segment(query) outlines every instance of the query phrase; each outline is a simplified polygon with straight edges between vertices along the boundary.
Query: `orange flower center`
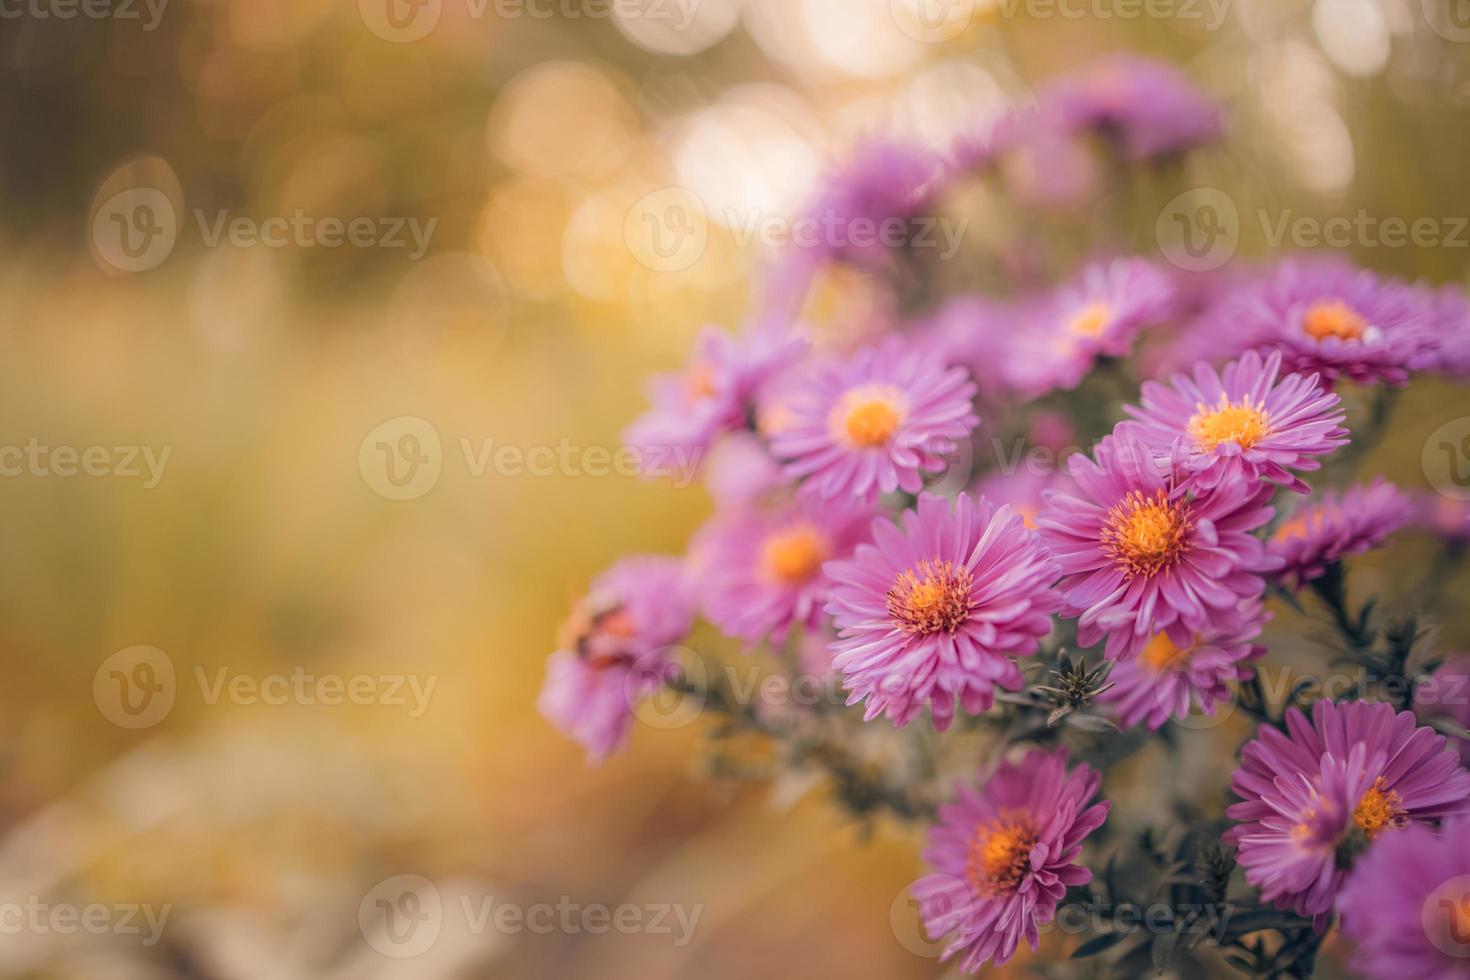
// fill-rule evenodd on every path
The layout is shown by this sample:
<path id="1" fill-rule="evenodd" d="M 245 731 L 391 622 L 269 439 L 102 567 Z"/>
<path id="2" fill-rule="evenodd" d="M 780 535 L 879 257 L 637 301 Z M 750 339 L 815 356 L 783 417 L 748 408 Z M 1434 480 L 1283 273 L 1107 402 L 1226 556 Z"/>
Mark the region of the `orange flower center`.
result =
<path id="1" fill-rule="evenodd" d="M 1284 541 L 1294 538 L 1306 538 L 1311 531 L 1322 523 L 1323 517 L 1321 512 L 1313 510 L 1306 513 L 1297 515 L 1282 523 L 1272 534 L 1272 541 Z"/>
<path id="2" fill-rule="evenodd" d="M 895 626 L 910 635 L 927 635 L 941 631 L 954 632 L 968 619 L 971 609 L 970 592 L 972 580 L 969 569 L 955 567 L 951 562 L 936 559 L 923 561 L 899 574 L 886 596 L 887 610 Z"/>
<path id="3" fill-rule="evenodd" d="M 1330 337 L 1336 337 L 1344 341 L 1361 339 L 1368 326 L 1365 319 L 1340 298 L 1316 301 L 1308 309 L 1303 320 L 1303 329 L 1312 338 L 1320 341 Z"/>
<path id="4" fill-rule="evenodd" d="M 1357 826 L 1372 840 L 1383 828 L 1392 824 L 1403 814 L 1401 797 L 1396 791 L 1386 790 L 1386 781 L 1384 777 L 1379 777 L 1361 799 L 1354 810 L 1353 817 Z"/>
<path id="5" fill-rule="evenodd" d="M 1193 651 L 1193 646 L 1179 647 L 1169 638 L 1166 632 L 1160 632 L 1150 639 L 1141 652 L 1140 657 L 1143 663 L 1158 673 L 1177 666 L 1188 660 L 1189 654 Z"/>
<path id="6" fill-rule="evenodd" d="M 1108 304 L 1099 301 L 1090 303 L 1074 315 L 1070 321 L 1069 328 L 1073 334 L 1085 337 L 1097 337 L 1102 334 L 1112 319 L 1112 311 Z"/>
<path id="7" fill-rule="evenodd" d="M 1171 502 L 1161 489 L 1151 497 L 1134 490 L 1114 507 L 1102 532 L 1101 539 L 1106 550 L 1127 577 L 1150 576 L 1175 567 L 1189 548 L 1189 533 L 1192 528 L 1185 503 Z"/>
<path id="8" fill-rule="evenodd" d="M 834 409 L 831 420 L 834 431 L 838 438 L 856 448 L 873 448 L 887 445 L 900 427 L 906 414 L 905 399 L 901 391 L 891 386 L 868 385 L 847 392 Z"/>
<path id="9" fill-rule="evenodd" d="M 713 396 L 717 393 L 713 369 L 705 362 L 697 362 L 688 369 L 684 376 L 684 389 L 686 400 L 691 403 L 697 402 Z"/>
<path id="10" fill-rule="evenodd" d="M 1268 416 L 1263 407 L 1252 404 L 1248 396 L 1240 403 L 1233 405 L 1223 393 L 1218 406 L 1212 410 L 1200 402 L 1188 424 L 1189 432 L 1201 450 L 1212 451 L 1222 443 L 1233 442 L 1247 450 L 1272 433 Z"/>
<path id="11" fill-rule="evenodd" d="M 979 825 L 970 844 L 966 862 L 966 880 L 976 893 L 987 896 L 1006 895 L 1015 892 L 1030 866 L 1030 853 L 1039 840 L 1033 822 L 1024 815 L 1012 817 L 1002 813 L 993 823 Z"/>
<path id="12" fill-rule="evenodd" d="M 764 543 L 762 551 L 762 566 L 769 579 L 781 584 L 794 585 L 808 581 L 816 575 L 829 555 L 830 547 L 827 537 L 810 524 L 800 524 L 771 535 Z"/>

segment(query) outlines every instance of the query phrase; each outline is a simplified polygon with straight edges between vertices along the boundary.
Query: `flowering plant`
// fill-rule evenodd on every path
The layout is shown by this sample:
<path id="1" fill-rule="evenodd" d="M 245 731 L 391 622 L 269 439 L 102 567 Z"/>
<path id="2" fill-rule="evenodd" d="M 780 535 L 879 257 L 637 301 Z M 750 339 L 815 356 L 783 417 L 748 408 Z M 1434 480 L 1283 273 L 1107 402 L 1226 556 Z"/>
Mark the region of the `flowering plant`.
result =
<path id="1" fill-rule="evenodd" d="M 655 383 L 652 408 L 628 430 L 641 449 L 711 452 L 706 474 L 717 510 L 682 558 L 625 558 L 580 602 L 548 671 L 542 712 L 598 760 L 623 746 L 638 711 L 696 708 L 723 718 L 708 734 L 712 771 L 745 778 L 823 772 L 841 805 L 865 823 L 887 814 L 928 827 L 927 873 L 912 887 L 924 928 L 965 971 L 1007 961 L 1068 909 L 1162 903 L 1148 934 L 1105 928 L 1068 951 L 1075 957 L 1110 956 L 1122 976 L 1219 955 L 1253 977 L 1307 976 L 1339 914 L 1362 969 L 1379 976 L 1463 972 L 1465 952 L 1437 933 L 1406 947 L 1373 914 L 1375 888 L 1426 897 L 1442 886 L 1443 868 L 1414 854 L 1455 850 L 1447 837 L 1470 806 L 1462 700 L 1425 701 L 1424 691 L 1452 676 L 1423 628 L 1439 603 L 1433 589 L 1464 550 L 1464 520 L 1357 471 L 1387 424 L 1397 391 L 1426 375 L 1464 377 L 1470 321 L 1459 297 L 1314 255 L 1199 274 L 1113 246 L 1051 278 L 1037 271 L 1043 242 L 1024 234 L 987 260 L 1003 284 L 941 268 L 911 239 L 863 249 L 809 242 L 777 258 L 762 310 L 738 333 L 706 329 L 688 367 Z M 1106 215 L 1107 180 L 1177 179 L 1179 159 L 1222 135 L 1221 112 L 1173 67 L 1122 57 L 1051 84 L 1033 105 L 964 138 L 944 157 L 894 142 L 866 144 L 817 197 L 823 224 L 917 221 L 975 182 L 1042 214 Z M 1392 613 L 1349 596 L 1347 562 L 1415 523 L 1441 539 L 1420 609 Z M 1151 812 L 1110 799 L 1120 764 L 1136 755 L 1174 771 L 1210 748 L 1207 738 L 1241 748 L 1233 777 L 1175 794 Z M 1264 666 L 1316 620 L 1350 685 L 1270 691 Z M 888 297 L 857 324 L 822 323 L 805 299 L 834 270 L 857 276 Z M 734 677 L 742 661 L 780 678 L 789 693 L 803 680 L 833 697 L 755 701 Z M 733 642 L 685 650 L 700 615 Z M 1445 934 L 1470 936 L 1470 880 Z M 1010 436 L 1046 452 L 985 461 Z M 1091 446 L 1049 467 L 1069 441 Z"/>

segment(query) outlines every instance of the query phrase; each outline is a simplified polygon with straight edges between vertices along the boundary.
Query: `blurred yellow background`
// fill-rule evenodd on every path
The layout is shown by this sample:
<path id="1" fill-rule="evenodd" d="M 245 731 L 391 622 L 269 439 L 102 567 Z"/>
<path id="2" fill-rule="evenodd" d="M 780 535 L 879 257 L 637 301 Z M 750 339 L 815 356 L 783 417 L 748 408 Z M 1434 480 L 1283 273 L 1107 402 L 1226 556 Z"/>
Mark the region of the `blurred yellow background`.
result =
<path id="1" fill-rule="evenodd" d="M 750 311 L 764 254 L 719 214 L 789 214 L 860 135 L 890 132 L 937 147 L 1028 95 L 1036 81 L 1115 48 L 1173 58 L 1232 107 L 1235 141 L 1189 177 L 1318 216 L 1363 206 L 1384 214 L 1469 214 L 1470 49 L 1426 25 L 1417 2 L 1234 0 L 1183 18 L 1067 17 L 1033 5 L 880 0 L 669 0 L 651 7 L 594 1 L 175 0 L 105 17 L 61 17 L 43 2 L 1 22 L 0 212 L 0 444 L 105 449 L 109 475 L 65 475 L 64 455 L 0 479 L 0 901 L 172 907 L 161 941 L 36 929 L 0 938 L 0 975 L 75 977 L 554 977 L 941 976 L 902 896 L 919 867 L 917 833 L 886 824 L 868 841 L 816 792 L 788 805 L 780 794 L 707 781 L 698 773 L 699 728 L 635 731 L 631 751 L 594 770 L 533 708 L 556 622 L 595 573 L 626 552 L 677 552 L 709 508 L 702 491 L 590 471 L 642 405 L 642 378 L 679 362 L 702 322 L 733 326 Z M 365 941 L 358 912 L 379 881 L 406 873 L 431 879 L 452 911 L 461 897 L 517 903 L 678 903 L 703 909 L 690 943 L 664 935 L 542 935 L 462 928 L 450 910 L 435 947 L 417 959 L 386 958 Z M 424 705 L 208 695 L 217 679 L 301 674 L 433 683 Z M 252 225 L 295 215 L 373 219 L 371 245 L 212 239 L 220 214 Z M 146 727 L 118 724 L 108 658 L 141 646 L 120 675 L 134 680 L 137 655 L 174 671 L 172 707 Z M 709 208 L 691 228 L 703 246 L 666 262 L 645 236 L 648 194 L 684 187 Z M 116 196 L 150 187 L 178 219 L 175 236 L 138 256 L 116 252 Z M 1384 248 L 1364 260 L 1389 272 L 1463 280 L 1464 251 Z M 428 488 L 385 484 L 377 443 L 424 449 L 439 473 Z M 569 447 L 580 464 L 543 477 L 493 462 L 496 448 Z M 1410 405 L 1412 436 L 1381 451 L 1385 467 L 1414 480 L 1424 434 Z M 830 284 L 811 315 L 841 317 L 869 301 L 858 282 Z M 1241 252 L 1261 252 L 1260 228 L 1245 227 Z M 1140 201 L 1138 228 L 1148 230 L 1159 202 Z M 1463 392 L 1418 395 L 1421 410 Z"/>

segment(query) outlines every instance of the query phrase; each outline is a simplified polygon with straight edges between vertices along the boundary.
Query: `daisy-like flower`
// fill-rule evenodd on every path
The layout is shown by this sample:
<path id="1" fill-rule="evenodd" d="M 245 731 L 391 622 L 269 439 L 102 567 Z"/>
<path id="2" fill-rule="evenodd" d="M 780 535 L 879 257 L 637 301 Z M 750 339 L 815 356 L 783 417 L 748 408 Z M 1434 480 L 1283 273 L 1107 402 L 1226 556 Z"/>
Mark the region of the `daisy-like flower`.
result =
<path id="1" fill-rule="evenodd" d="M 1173 278 L 1146 260 L 1133 258 L 1091 264 L 1083 268 L 1077 279 L 1047 296 L 1022 303 L 1017 313 L 1017 331 L 1003 367 L 1011 387 L 1022 394 L 1039 395 L 1058 388 L 1071 389 L 1077 386 L 1101 356 L 1121 357 L 1129 353 L 1139 332 L 1169 318 L 1175 297 Z"/>
<path id="2" fill-rule="evenodd" d="M 1237 845 L 1247 881 L 1259 889 L 1263 900 L 1315 919 L 1319 928 L 1324 927 L 1337 892 L 1357 856 L 1378 838 L 1412 822 L 1438 819 L 1470 807 L 1470 777 L 1442 736 L 1427 727 L 1417 727 L 1413 714 L 1382 703 L 1353 702 L 1341 704 L 1325 700 L 1314 703 L 1310 720 L 1296 707 L 1286 712 L 1286 732 L 1266 725 L 1245 746 L 1230 788 L 1243 801 L 1228 808 L 1227 815 L 1239 823 L 1226 832 L 1225 839 Z"/>
<path id="3" fill-rule="evenodd" d="M 1051 587 L 1057 569 L 1015 511 L 961 494 L 953 504 L 930 495 L 919 498 L 916 511 L 904 512 L 902 528 L 882 518 L 873 523 L 873 543 L 860 545 L 852 558 L 826 566 L 832 585 L 827 611 L 834 616 L 840 637 L 833 645 L 835 666 L 843 675 L 851 703 L 866 700 L 866 719 L 886 715 L 896 726 L 910 723 L 928 704 L 937 730 L 948 728 L 957 706 L 974 715 L 993 705 L 995 686 L 1018 690 L 1024 680 L 1013 658 L 1033 654 L 1049 629 L 1057 602 Z"/>
<path id="4" fill-rule="evenodd" d="M 1152 636 L 1136 658 L 1117 664 L 1108 678 L 1114 685 L 1100 696 L 1100 701 L 1113 703 L 1123 727 L 1144 723 L 1155 731 L 1171 718 L 1180 719 L 1187 717 L 1194 703 L 1208 716 L 1214 716 L 1216 705 L 1231 699 L 1231 683 L 1251 678 L 1250 662 L 1264 655 L 1265 647 L 1255 642 L 1268 618 L 1258 598 L 1242 602 L 1236 615 L 1197 632 L 1176 626 Z"/>
<path id="5" fill-rule="evenodd" d="M 1373 549 L 1413 519 L 1414 509 L 1411 499 L 1396 486 L 1380 478 L 1369 484 L 1354 485 L 1341 492 L 1325 490 L 1316 501 L 1299 507 L 1275 529 L 1268 543 L 1268 551 L 1283 563 L 1278 574 L 1299 589 L 1307 582 L 1320 577 L 1333 562 Z"/>
<path id="6" fill-rule="evenodd" d="M 755 326 L 736 336 L 712 326 L 700 332 L 692 361 L 681 371 L 654 377 L 648 385 L 652 407 L 635 421 L 624 434 L 624 443 L 640 452 L 645 468 L 654 469 L 671 464 L 670 454 L 681 454 L 680 464 L 693 464 L 720 434 L 744 427 L 754 399 L 762 385 L 780 370 L 800 358 L 808 343 L 771 326 Z"/>
<path id="7" fill-rule="evenodd" d="M 1358 383 L 1406 384 L 1411 371 L 1435 368 L 1439 357 L 1438 308 L 1432 292 L 1357 268 L 1343 259 L 1313 257 L 1284 260 L 1251 285 L 1233 292 L 1206 315 L 1199 329 L 1206 334 L 1235 338 L 1237 350 L 1256 349 L 1264 353 L 1280 349 L 1285 370 L 1298 373 L 1318 372 L 1329 386 L 1342 378 Z"/>
<path id="8" fill-rule="evenodd" d="M 1266 478 L 1306 494 L 1311 489 L 1290 470 L 1310 471 L 1321 467 L 1317 458 L 1347 444 L 1347 431 L 1341 424 L 1345 418 L 1338 396 L 1321 388 L 1317 376 L 1289 375 L 1280 378 L 1281 353 L 1273 352 L 1265 359 L 1253 351 L 1225 367 L 1222 375 L 1203 362 L 1196 367 L 1193 378 L 1177 374 L 1168 387 L 1151 381 L 1142 385 L 1141 407 L 1125 406 L 1125 411 L 1137 420 L 1131 427 L 1145 444 L 1162 455 L 1174 455 L 1201 491 L 1212 489 L 1223 478 L 1238 471 L 1248 479 Z"/>
<path id="9" fill-rule="evenodd" d="M 680 641 L 690 630 L 694 615 L 694 596 L 680 560 L 657 556 L 631 556 L 616 563 L 594 581 L 587 595 L 577 602 L 559 634 L 559 649 L 548 659 L 547 676 L 538 700 L 538 709 L 549 722 L 586 748 L 590 762 L 596 763 L 623 746 L 631 728 L 634 706 L 670 677 L 676 666 L 668 647 Z"/>
<path id="10" fill-rule="evenodd" d="M 1194 496 L 1180 476 L 1121 426 L 1096 447 L 1096 461 L 1080 455 L 1072 457 L 1068 467 L 1077 494 L 1052 490 L 1037 522 L 1045 545 L 1062 566 L 1063 616 L 1078 617 L 1078 643 L 1088 647 L 1106 638 L 1105 655 L 1110 659 L 1130 658 L 1158 633 L 1174 629 L 1177 636 L 1200 633 L 1235 615 L 1242 601 L 1259 596 L 1265 586 L 1259 574 L 1276 566 L 1252 532 L 1272 519 L 1271 486 L 1236 476 L 1221 481 L 1209 494 Z"/>
<path id="11" fill-rule="evenodd" d="M 944 457 L 980 422 L 971 404 L 976 388 L 962 367 L 946 367 L 932 354 L 907 351 L 897 337 L 880 345 L 863 349 L 847 362 L 829 365 L 809 378 L 788 406 L 789 419 L 772 437 L 772 450 L 786 461 L 787 476 L 806 479 L 802 490 L 824 498 L 865 497 L 900 489 L 916 494 L 922 487 L 921 471 L 937 472 L 944 467 Z"/>
<path id="12" fill-rule="evenodd" d="M 1420 980 L 1463 980 L 1470 972 L 1470 846 L 1470 817 L 1448 817 L 1439 833 L 1424 825 L 1414 825 L 1386 836 L 1366 853 L 1341 891 L 1338 901 L 1343 933 L 1355 946 L 1351 967 L 1364 976 L 1386 980 L 1411 977 Z"/>
<path id="13" fill-rule="evenodd" d="M 1220 109 L 1182 73 L 1167 63 L 1130 55 L 1116 55 L 1051 83 L 1038 97 L 1043 104 L 1053 106 L 1072 127 L 1093 129 L 1118 141 L 1126 157 L 1139 160 L 1172 155 L 1217 139 L 1222 130 Z"/>
<path id="14" fill-rule="evenodd" d="M 980 789 L 960 786 L 955 801 L 940 808 L 924 858 L 935 872 L 918 880 L 911 889 L 929 935 L 950 937 L 941 958 L 945 960 L 958 954 L 962 970 L 975 973 L 986 962 L 1004 963 L 1014 955 L 1023 937 L 1033 951 L 1039 942 L 1039 925 L 1050 922 L 1067 888 L 1091 881 L 1091 871 L 1077 863 L 1085 838 L 1104 823 L 1111 805 L 1106 801 L 1091 804 L 1102 778 L 1085 763 L 1068 772 L 1066 750 L 1032 750 L 1015 762 L 1003 762 Z"/>
<path id="15" fill-rule="evenodd" d="M 774 509 L 742 508 L 716 516 L 698 535 L 693 548 L 704 613 L 721 631 L 755 645 L 769 637 L 780 642 L 793 626 L 817 627 L 830 585 L 822 564 L 847 557 L 866 536 L 874 516 L 873 507 L 860 501 L 822 501 L 808 496 Z"/>

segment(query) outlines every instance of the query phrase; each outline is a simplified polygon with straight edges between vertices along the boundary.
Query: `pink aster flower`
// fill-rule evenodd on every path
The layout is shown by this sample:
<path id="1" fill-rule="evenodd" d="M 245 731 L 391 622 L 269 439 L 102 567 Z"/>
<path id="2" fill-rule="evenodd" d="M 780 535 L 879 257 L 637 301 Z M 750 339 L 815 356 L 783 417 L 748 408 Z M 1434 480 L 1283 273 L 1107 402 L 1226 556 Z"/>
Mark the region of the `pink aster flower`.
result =
<path id="1" fill-rule="evenodd" d="M 979 421 L 971 404 L 976 388 L 962 368 L 947 368 L 931 354 L 906 350 L 899 338 L 891 338 L 879 346 L 863 349 L 846 362 L 833 364 L 814 374 L 788 406 L 789 419 L 772 437 L 773 452 L 785 459 L 787 476 L 806 479 L 802 490 L 829 499 L 850 496 L 866 497 L 899 489 L 916 494 L 922 487 L 921 471 L 936 472 L 944 467 L 944 456 L 954 450 L 956 440 L 966 438 Z"/>
<path id="2" fill-rule="evenodd" d="M 1321 467 L 1317 459 L 1348 442 L 1338 395 L 1321 389 L 1317 376 L 1291 375 L 1278 378 L 1282 357 L 1278 350 L 1265 359 L 1253 351 L 1225 367 L 1222 375 L 1203 362 L 1196 367 L 1193 378 L 1176 374 L 1169 387 L 1150 381 L 1142 385 L 1141 407 L 1125 406 L 1125 411 L 1138 421 L 1131 426 L 1143 443 L 1162 455 L 1174 455 L 1200 490 L 1209 490 L 1231 473 L 1240 473 L 1250 480 L 1265 478 L 1304 493 L 1311 489 L 1290 470 L 1310 471 Z"/>
<path id="3" fill-rule="evenodd" d="M 1470 846 L 1470 817 L 1448 817 L 1439 833 L 1424 825 L 1415 825 L 1385 836 L 1365 854 L 1342 889 L 1338 901 L 1343 934 L 1355 946 L 1352 968 L 1364 976 L 1386 980 L 1411 977 L 1417 980 L 1463 980 L 1470 972 Z"/>
<path id="4" fill-rule="evenodd" d="M 656 376 L 648 384 L 652 407 L 635 421 L 624 434 L 624 442 L 642 454 L 644 467 L 653 471 L 676 463 L 691 466 L 720 434 L 744 427 L 756 393 L 776 372 L 801 357 L 808 343 L 772 326 L 756 326 L 736 336 L 711 326 L 700 332 L 692 361 L 680 372 Z"/>
<path id="5" fill-rule="evenodd" d="M 1282 351 L 1284 370 L 1299 373 L 1318 372 L 1329 386 L 1342 378 L 1358 383 L 1406 384 L 1411 371 L 1435 368 L 1438 357 L 1437 310 L 1434 295 L 1424 289 L 1376 275 L 1339 258 L 1310 257 L 1284 260 L 1247 287 L 1234 291 L 1205 315 L 1199 329 L 1204 333 L 1235 340 L 1236 350 Z"/>
<path id="6" fill-rule="evenodd" d="M 1449 656 L 1429 677 L 1420 680 L 1414 688 L 1414 710 L 1421 719 L 1428 721 L 1438 718 L 1449 718 L 1462 728 L 1470 729 L 1470 653 L 1460 653 Z M 1450 742 L 1458 752 L 1464 765 L 1470 766 L 1470 739 L 1450 735 Z"/>
<path id="7" fill-rule="evenodd" d="M 1268 551 L 1283 562 L 1279 574 L 1299 589 L 1307 582 L 1321 576 L 1329 565 L 1344 558 L 1365 552 L 1379 545 L 1413 518 L 1413 503 L 1398 487 L 1380 478 L 1369 484 L 1354 485 L 1341 492 L 1330 490 L 1322 492 L 1315 502 L 1298 507 L 1273 533 L 1268 543 Z"/>
<path id="8" fill-rule="evenodd" d="M 1258 598 L 1242 602 L 1236 615 L 1195 633 L 1177 624 L 1151 638 L 1136 658 L 1117 664 L 1108 677 L 1115 685 L 1101 695 L 1101 701 L 1114 703 L 1121 724 L 1126 727 L 1145 722 L 1150 730 L 1156 730 L 1171 718 L 1187 718 L 1193 704 L 1212 717 L 1217 704 L 1231 700 L 1233 682 L 1249 679 L 1254 671 L 1246 664 L 1264 655 L 1266 647 L 1256 643 L 1267 617 Z"/>
<path id="9" fill-rule="evenodd" d="M 1216 139 L 1222 133 L 1221 111 L 1182 72 L 1165 62 L 1124 54 L 1116 55 L 1057 80 L 1044 89 L 1038 98 L 1045 104 L 1053 106 L 1073 127 L 1093 129 L 1118 140 L 1126 157 L 1137 160 L 1173 155 Z"/>
<path id="10" fill-rule="evenodd" d="M 1089 883 L 1092 872 L 1077 862 L 1085 839 L 1105 822 L 1111 804 L 1105 801 L 1089 805 L 1099 789 L 1102 776 L 1083 763 L 1068 773 L 1066 750 L 1032 750 L 1014 762 L 1003 762 L 980 789 L 960 786 L 954 802 L 941 807 L 923 858 L 936 872 L 919 879 L 911 888 L 929 935 L 950 937 L 941 959 L 961 954 L 960 969 L 974 973 L 986 962 L 1004 963 L 1014 955 L 1023 937 L 1033 951 L 1040 941 L 1038 925 L 1050 922 L 1068 887 Z"/>
<path id="11" fill-rule="evenodd" d="M 834 644 L 834 666 L 843 674 L 851 704 L 865 699 L 867 720 L 884 713 L 895 725 L 906 725 L 928 704 L 937 730 L 948 728 L 957 705 L 973 715 L 991 708 L 996 686 L 1018 690 L 1024 680 L 1013 658 L 1032 654 L 1051 627 L 1051 614 L 1058 604 L 1050 587 L 1057 570 L 1015 511 L 961 494 L 953 504 L 933 496 L 920 497 L 916 510 L 904 512 L 902 528 L 881 518 L 873 523 L 873 543 L 860 545 L 851 559 L 830 563 L 825 571 L 834 584 L 826 610 L 834 616 L 840 637 Z"/>
<path id="12" fill-rule="evenodd" d="M 1111 660 L 1134 656 L 1157 633 L 1173 629 L 1182 636 L 1202 632 L 1237 614 L 1241 601 L 1259 596 L 1265 586 L 1259 574 L 1275 566 L 1252 531 L 1271 520 L 1270 485 L 1235 477 L 1222 480 L 1211 492 L 1198 497 L 1188 490 L 1187 483 L 1121 426 L 1096 447 L 1096 461 L 1080 455 L 1072 457 L 1068 468 L 1078 494 L 1053 491 L 1038 521 L 1044 545 L 1058 558 L 1063 574 L 1064 616 L 1078 617 L 1078 641 L 1085 647 L 1106 639 L 1105 655 Z"/>
<path id="13" fill-rule="evenodd" d="M 680 641 L 689 631 L 694 617 L 694 597 L 680 560 L 656 556 L 634 556 L 620 560 L 594 581 L 588 594 L 577 602 L 559 634 L 559 649 L 548 659 L 547 674 L 537 706 L 547 720 L 586 748 L 590 762 L 599 762 L 624 744 L 631 728 L 634 706 L 670 677 L 676 666 L 668 647 Z"/>
<path id="14" fill-rule="evenodd" d="M 1129 353 L 1139 332 L 1169 318 L 1174 298 L 1173 279 L 1147 260 L 1132 258 L 1084 266 L 1077 279 L 1042 298 L 1023 303 L 1016 316 L 1016 334 L 1006 358 L 1005 369 L 1010 385 L 1021 394 L 1040 395 L 1053 389 L 1074 389 L 1102 356 L 1120 357 Z"/>
<path id="15" fill-rule="evenodd" d="M 742 508 L 717 515 L 699 534 L 694 547 L 704 614 L 725 633 L 756 644 L 770 637 L 780 642 L 792 627 L 817 627 L 830 584 L 823 570 L 824 562 L 847 557 L 866 536 L 874 515 L 873 507 L 861 501 L 823 501 L 808 496 L 774 509 Z"/>
<path id="16" fill-rule="evenodd" d="M 1412 499 L 1414 506 L 1414 525 L 1455 545 L 1470 543 L 1470 502 L 1445 496 L 1435 492 L 1419 492 Z"/>
<path id="17" fill-rule="evenodd" d="M 1438 336 L 1438 355 L 1437 370 L 1453 378 L 1464 379 L 1470 376 L 1470 307 L 1460 286 L 1448 286 L 1440 289 L 1435 295 L 1435 323 Z"/>
<path id="18" fill-rule="evenodd" d="M 1286 732 L 1264 725 L 1244 748 L 1230 788 L 1243 800 L 1227 809 L 1228 817 L 1239 822 L 1224 837 L 1238 846 L 1247 881 L 1259 889 L 1263 900 L 1316 919 L 1319 929 L 1324 926 L 1337 892 L 1357 855 L 1381 835 L 1388 836 L 1409 822 L 1438 819 L 1470 807 L 1470 777 L 1442 736 L 1427 727 L 1416 727 L 1414 715 L 1381 703 L 1354 702 L 1341 704 L 1323 700 L 1314 703 L 1310 720 L 1296 707 L 1286 712 Z"/>

